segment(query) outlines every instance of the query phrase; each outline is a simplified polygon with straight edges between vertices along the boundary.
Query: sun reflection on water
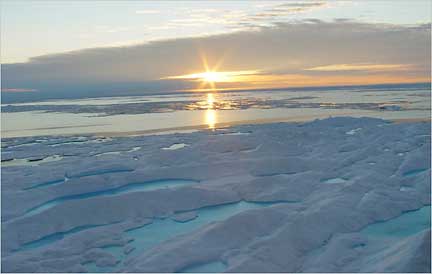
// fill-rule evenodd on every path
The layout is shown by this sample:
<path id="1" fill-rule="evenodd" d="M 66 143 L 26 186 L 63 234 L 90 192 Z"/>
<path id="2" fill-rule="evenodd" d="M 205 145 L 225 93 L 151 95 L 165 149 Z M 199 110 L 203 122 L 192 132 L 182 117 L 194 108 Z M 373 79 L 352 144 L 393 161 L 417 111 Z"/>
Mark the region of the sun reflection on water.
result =
<path id="1" fill-rule="evenodd" d="M 217 119 L 216 115 L 216 111 L 214 108 L 215 98 L 214 94 L 208 92 L 207 97 L 205 117 L 205 122 L 208 126 L 208 128 L 214 130 L 215 128 L 216 123 Z"/>
<path id="2" fill-rule="evenodd" d="M 216 119 L 216 111 L 213 109 L 207 109 L 205 115 L 206 124 L 207 124 L 209 129 L 215 129 Z"/>
<path id="3" fill-rule="evenodd" d="M 214 101 L 215 103 L 214 95 L 212 93 L 208 93 L 207 96 L 207 107 L 211 109 L 213 109 Z"/>

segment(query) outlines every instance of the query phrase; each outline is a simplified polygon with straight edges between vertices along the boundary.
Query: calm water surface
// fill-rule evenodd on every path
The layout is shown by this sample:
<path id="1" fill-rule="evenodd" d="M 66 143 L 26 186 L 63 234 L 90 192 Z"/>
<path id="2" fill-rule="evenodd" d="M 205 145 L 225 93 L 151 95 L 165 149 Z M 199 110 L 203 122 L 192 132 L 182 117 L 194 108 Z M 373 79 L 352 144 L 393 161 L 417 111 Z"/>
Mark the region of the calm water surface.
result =
<path id="1" fill-rule="evenodd" d="M 178 132 L 196 129 L 212 129 L 229 125 L 252 123 L 262 123 L 280 121 L 304 121 L 333 116 L 374 117 L 388 119 L 413 119 L 430 117 L 430 90 L 421 88 L 403 89 L 398 88 L 385 90 L 328 90 L 306 91 L 272 91 L 217 93 L 219 92 L 150 96 L 96 98 L 73 100 L 62 100 L 3 105 L 3 109 L 9 106 L 25 108 L 22 111 L 10 112 L 3 111 L 1 116 L 2 126 L 2 138 L 11 137 L 49 135 L 91 134 L 140 134 L 162 132 Z M 118 109 L 116 113 L 106 113 L 104 108 L 114 106 Z M 62 111 L 65 107 L 78 109 L 75 113 Z M 92 113 L 81 112 L 83 106 Z M 36 111 L 24 107 L 40 107 Z"/>

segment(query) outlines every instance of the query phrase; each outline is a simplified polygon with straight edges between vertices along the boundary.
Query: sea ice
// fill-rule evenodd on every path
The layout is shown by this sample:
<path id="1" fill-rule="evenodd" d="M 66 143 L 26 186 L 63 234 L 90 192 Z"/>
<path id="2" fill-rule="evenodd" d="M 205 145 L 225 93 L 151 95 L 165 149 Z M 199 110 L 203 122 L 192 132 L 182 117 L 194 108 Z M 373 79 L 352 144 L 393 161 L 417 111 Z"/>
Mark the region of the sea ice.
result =
<path id="1" fill-rule="evenodd" d="M 175 144 L 170 145 L 172 146 L 161 148 L 164 150 L 175 150 L 183 148 L 189 145 L 182 143 L 177 143 Z"/>
<path id="2" fill-rule="evenodd" d="M 52 136 L 5 139 L 2 151 L 2 269 L 6 272 L 235 272 L 430 272 L 430 179 L 430 123 L 393 123 L 379 119 L 339 117 L 303 123 L 280 123 L 231 127 L 222 137 L 219 131 L 204 131 L 182 134 L 105 138 L 89 136 L 72 137 Z M 14 159 L 45 159 L 49 155 L 60 155 L 57 161 L 33 161 L 39 165 L 6 165 Z"/>

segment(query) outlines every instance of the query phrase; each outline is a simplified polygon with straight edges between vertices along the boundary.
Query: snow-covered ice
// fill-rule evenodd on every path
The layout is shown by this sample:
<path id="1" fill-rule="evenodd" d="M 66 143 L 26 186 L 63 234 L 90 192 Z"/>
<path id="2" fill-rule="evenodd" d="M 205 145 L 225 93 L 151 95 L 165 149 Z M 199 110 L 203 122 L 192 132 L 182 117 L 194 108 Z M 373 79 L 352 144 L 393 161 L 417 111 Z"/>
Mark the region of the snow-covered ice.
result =
<path id="1" fill-rule="evenodd" d="M 282 123 L 236 126 L 224 131 L 212 130 L 183 134 L 106 138 L 89 136 L 71 137 L 54 136 L 17 138 L 3 140 L 2 157 L 2 271 L 7 272 L 349 272 L 430 272 L 430 207 L 431 201 L 430 144 L 430 122 L 393 123 L 379 119 L 338 117 L 304 123 Z M 7 164 L 19 159 L 34 160 L 20 165 Z M 51 157 L 56 157 L 56 161 L 43 161 Z"/>
<path id="2" fill-rule="evenodd" d="M 161 148 L 164 150 L 175 150 L 183 148 L 189 145 L 183 143 L 177 144 L 177 143 L 175 144 L 170 145 L 172 146 Z"/>

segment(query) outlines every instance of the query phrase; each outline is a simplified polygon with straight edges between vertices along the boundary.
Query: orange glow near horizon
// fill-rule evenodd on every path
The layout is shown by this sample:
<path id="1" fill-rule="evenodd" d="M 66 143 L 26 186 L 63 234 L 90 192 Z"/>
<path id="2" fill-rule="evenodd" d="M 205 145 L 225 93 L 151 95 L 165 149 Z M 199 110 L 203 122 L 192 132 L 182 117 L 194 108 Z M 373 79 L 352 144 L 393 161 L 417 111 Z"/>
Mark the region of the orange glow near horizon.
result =
<path id="1" fill-rule="evenodd" d="M 159 79 L 180 79 L 192 81 L 198 83 L 195 88 L 183 90 L 181 91 L 213 92 L 220 90 L 256 89 L 302 87 L 325 86 L 363 85 L 384 84 L 396 84 L 411 83 L 430 82 L 431 78 L 423 75 L 418 75 L 410 73 L 414 66 L 411 64 L 391 64 L 369 63 L 337 64 L 318 66 L 300 69 L 298 73 L 274 74 L 261 70 L 220 71 L 221 65 L 224 58 L 222 56 L 214 65 L 210 66 L 208 61 L 206 55 L 201 52 L 200 57 L 203 69 L 203 71 L 189 74 L 165 77 Z M 353 76 L 352 72 L 361 72 Z M 323 74 L 317 75 L 318 72 L 327 72 Z M 330 72 L 334 74 L 327 74 Z"/>
<path id="2" fill-rule="evenodd" d="M 379 75 L 349 76 L 342 75 L 328 76 L 314 76 L 298 74 L 293 74 L 289 75 L 254 75 L 239 77 L 236 82 L 227 83 L 220 82 L 220 84 L 217 89 L 218 91 L 227 90 L 262 89 L 282 88 L 305 87 L 337 86 L 387 84 L 398 84 L 421 83 L 426 83 L 431 81 L 430 77 L 413 76 L 407 77 L 403 77 L 395 75 L 391 75 L 387 74 Z M 182 91 L 209 92 L 213 92 L 214 88 L 205 87 L 201 87 L 196 89 L 179 90 Z"/>
<path id="3" fill-rule="evenodd" d="M 163 79 L 181 79 L 195 81 L 200 82 L 199 87 L 202 89 L 206 87 L 210 87 L 215 89 L 216 83 L 224 83 L 245 82 L 248 80 L 248 76 L 254 77 L 252 76 L 259 74 L 259 71 L 254 70 L 242 71 L 220 71 L 211 70 L 203 72 L 183 75 L 177 76 L 173 76 L 162 78 Z"/>

